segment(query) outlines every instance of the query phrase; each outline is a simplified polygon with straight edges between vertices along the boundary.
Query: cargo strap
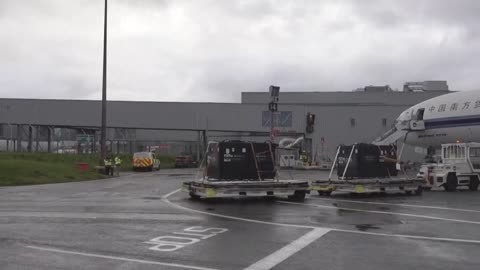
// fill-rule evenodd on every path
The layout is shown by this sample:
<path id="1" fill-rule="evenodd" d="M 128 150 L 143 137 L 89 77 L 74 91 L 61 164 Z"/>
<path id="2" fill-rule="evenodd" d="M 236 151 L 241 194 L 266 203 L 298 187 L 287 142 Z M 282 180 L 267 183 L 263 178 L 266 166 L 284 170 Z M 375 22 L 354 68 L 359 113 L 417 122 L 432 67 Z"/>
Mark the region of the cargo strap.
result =
<path id="1" fill-rule="evenodd" d="M 350 153 L 349 158 L 347 162 L 342 176 L 343 180 L 345 180 L 345 176 L 348 168 L 351 161 L 352 156 L 356 146 L 356 145 L 355 143 L 352 147 L 352 149 Z"/>
<path id="2" fill-rule="evenodd" d="M 250 143 L 254 159 L 256 168 L 259 181 L 261 181 L 262 180 L 258 165 L 258 164 L 255 151 L 253 145 L 253 143 Z"/>

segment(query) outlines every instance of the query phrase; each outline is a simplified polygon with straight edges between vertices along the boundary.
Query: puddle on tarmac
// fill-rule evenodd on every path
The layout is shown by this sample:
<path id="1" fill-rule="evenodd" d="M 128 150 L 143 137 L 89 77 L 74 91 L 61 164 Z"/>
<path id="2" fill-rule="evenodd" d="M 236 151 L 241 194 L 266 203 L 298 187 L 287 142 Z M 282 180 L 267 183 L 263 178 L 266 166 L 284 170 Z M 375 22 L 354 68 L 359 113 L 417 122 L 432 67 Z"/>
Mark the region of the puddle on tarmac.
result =
<path id="1" fill-rule="evenodd" d="M 379 229 L 381 228 L 373 224 L 358 224 L 354 226 L 356 227 L 356 228 L 361 231 L 367 231 L 373 229 Z"/>
<path id="2" fill-rule="evenodd" d="M 150 200 L 159 200 L 162 198 L 160 197 L 144 197 L 141 199 Z"/>

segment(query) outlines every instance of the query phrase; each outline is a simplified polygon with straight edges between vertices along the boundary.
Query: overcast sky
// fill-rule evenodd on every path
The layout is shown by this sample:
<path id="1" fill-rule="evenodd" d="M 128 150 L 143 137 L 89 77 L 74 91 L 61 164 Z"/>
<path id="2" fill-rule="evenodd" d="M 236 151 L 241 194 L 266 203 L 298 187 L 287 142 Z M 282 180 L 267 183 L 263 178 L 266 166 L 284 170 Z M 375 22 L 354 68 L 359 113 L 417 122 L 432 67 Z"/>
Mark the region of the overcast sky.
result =
<path id="1" fill-rule="evenodd" d="M 480 1 L 423 0 L 347 0 L 343 1 L 293 0 L 109 0 L 108 67 L 108 98 L 118 100 L 196 101 L 239 102 L 241 91 L 266 91 L 270 84 L 280 85 L 282 91 L 347 91 L 367 85 L 390 85 L 394 88 L 401 88 L 404 81 L 427 80 L 448 80 L 451 89 L 458 90 L 480 89 Z M 0 97 L 41 98 L 101 99 L 103 0 L 0 0 Z"/>

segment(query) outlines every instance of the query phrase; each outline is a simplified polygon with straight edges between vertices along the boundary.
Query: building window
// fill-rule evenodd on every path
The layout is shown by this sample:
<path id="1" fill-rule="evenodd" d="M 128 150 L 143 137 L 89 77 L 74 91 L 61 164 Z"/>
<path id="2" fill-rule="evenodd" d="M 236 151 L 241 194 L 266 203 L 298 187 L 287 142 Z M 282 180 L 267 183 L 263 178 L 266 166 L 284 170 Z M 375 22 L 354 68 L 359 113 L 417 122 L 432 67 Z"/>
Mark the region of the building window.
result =
<path id="1" fill-rule="evenodd" d="M 277 127 L 292 127 L 292 112 L 290 111 L 279 111 L 274 113 L 274 126 Z M 271 112 L 269 111 L 263 111 L 262 114 L 262 127 L 270 127 L 271 116 Z"/>
<path id="2" fill-rule="evenodd" d="M 387 120 L 388 119 L 384 118 L 382 120 L 382 127 L 386 128 L 387 126 Z"/>
<path id="3" fill-rule="evenodd" d="M 356 122 L 354 118 L 350 118 L 350 125 L 351 127 L 355 127 L 356 126 Z"/>

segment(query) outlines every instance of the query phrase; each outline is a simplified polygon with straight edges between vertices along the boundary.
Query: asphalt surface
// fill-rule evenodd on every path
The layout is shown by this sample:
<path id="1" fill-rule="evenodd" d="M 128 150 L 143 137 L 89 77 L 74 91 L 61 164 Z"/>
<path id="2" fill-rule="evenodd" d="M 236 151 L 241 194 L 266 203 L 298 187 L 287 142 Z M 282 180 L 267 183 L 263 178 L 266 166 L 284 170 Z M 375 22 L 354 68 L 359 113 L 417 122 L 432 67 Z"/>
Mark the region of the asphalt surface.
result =
<path id="1" fill-rule="evenodd" d="M 228 200 L 208 202 L 193 201 L 184 193 L 177 191 L 181 182 L 192 179 L 194 171 L 187 169 L 125 174 L 118 178 L 84 182 L 0 188 L 0 269 L 358 269 L 480 269 L 480 192 L 460 191 L 452 193 L 434 191 L 418 196 L 397 195 L 358 197 L 339 195 L 324 198 L 312 193 L 302 204 L 280 200 Z M 314 179 L 316 173 L 309 172 L 292 176 Z"/>

